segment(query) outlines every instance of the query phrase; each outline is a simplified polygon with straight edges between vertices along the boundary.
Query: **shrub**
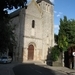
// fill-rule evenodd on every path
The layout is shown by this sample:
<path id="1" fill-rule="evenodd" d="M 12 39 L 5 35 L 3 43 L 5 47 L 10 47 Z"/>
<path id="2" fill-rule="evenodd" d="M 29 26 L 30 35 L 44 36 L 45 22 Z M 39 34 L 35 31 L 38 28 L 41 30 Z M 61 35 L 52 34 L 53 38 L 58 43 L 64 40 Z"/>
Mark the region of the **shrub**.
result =
<path id="1" fill-rule="evenodd" d="M 53 61 L 57 61 L 60 54 L 60 51 L 58 46 L 54 46 L 51 50 L 51 60 Z"/>

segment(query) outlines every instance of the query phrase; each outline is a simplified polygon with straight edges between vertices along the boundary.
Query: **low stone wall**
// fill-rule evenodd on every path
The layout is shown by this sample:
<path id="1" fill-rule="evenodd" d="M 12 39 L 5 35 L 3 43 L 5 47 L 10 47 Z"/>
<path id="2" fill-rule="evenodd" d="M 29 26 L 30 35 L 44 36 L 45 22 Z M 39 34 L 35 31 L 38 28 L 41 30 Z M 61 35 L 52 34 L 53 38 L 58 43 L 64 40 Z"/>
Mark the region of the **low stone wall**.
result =
<path id="1" fill-rule="evenodd" d="M 53 66 L 62 66 L 61 62 L 55 61 L 54 63 L 53 61 Z"/>

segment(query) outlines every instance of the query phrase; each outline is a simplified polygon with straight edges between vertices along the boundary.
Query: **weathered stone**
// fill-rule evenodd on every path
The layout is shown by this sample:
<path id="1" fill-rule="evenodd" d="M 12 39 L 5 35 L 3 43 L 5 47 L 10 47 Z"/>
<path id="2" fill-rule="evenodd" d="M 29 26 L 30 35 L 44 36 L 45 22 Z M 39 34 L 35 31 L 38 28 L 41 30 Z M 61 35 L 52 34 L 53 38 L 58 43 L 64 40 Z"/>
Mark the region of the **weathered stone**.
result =
<path id="1" fill-rule="evenodd" d="M 15 17 L 12 18 L 11 21 L 12 19 L 12 24 L 16 24 L 17 26 L 15 31 L 17 43 L 17 46 L 15 50 L 14 51 L 16 55 L 14 57 L 15 59 L 17 55 L 19 57 L 15 60 L 17 61 L 21 61 L 24 62 L 28 60 L 28 57 L 30 60 L 29 56 L 28 55 L 28 50 L 30 45 L 33 45 L 34 49 L 33 54 L 34 52 L 33 57 L 32 59 L 31 57 L 31 60 L 35 61 L 39 60 L 37 61 L 43 61 L 47 59 L 47 54 L 49 53 L 47 53 L 49 48 L 54 46 L 54 24 L 53 20 L 54 22 L 53 18 L 54 14 L 53 16 L 53 6 L 52 4 L 45 1 L 42 1 L 38 3 L 34 0 L 33 0 L 29 3 L 31 4 L 28 4 L 27 9 L 24 8 L 19 10 L 19 13 L 18 11 L 16 15 L 15 13 Z M 33 29 L 32 25 L 33 23 L 31 22 L 34 21 L 34 25 L 35 25 Z M 17 11 L 13 12 L 14 13 Z M 14 14 L 12 15 L 14 16 Z M 18 14 L 20 15 L 17 15 Z"/>

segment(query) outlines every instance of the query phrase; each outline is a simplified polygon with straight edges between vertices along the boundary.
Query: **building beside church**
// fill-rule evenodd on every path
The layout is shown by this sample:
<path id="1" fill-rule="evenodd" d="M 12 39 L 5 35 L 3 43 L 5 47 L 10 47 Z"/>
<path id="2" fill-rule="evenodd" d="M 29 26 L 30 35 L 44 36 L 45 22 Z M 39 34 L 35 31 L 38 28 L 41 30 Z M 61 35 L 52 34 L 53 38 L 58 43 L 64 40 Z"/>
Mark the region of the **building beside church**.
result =
<path id="1" fill-rule="evenodd" d="M 53 4 L 49 1 L 51 0 L 40 0 L 34 1 L 36 0 L 30 0 L 32 1 L 28 4 L 26 9 L 24 8 L 18 10 L 12 13 L 11 12 L 12 24 L 15 24 L 16 25 L 16 29 L 15 31 L 16 37 L 15 35 L 17 42 L 17 46 L 18 47 L 14 48 L 13 56 L 13 60 L 16 61 L 20 61 L 24 62 L 29 60 L 36 61 L 43 61 L 47 59 L 48 49 L 54 46 L 54 26 L 53 22 L 54 24 L 53 20 L 54 22 L 53 16 L 54 18 L 53 9 Z"/>

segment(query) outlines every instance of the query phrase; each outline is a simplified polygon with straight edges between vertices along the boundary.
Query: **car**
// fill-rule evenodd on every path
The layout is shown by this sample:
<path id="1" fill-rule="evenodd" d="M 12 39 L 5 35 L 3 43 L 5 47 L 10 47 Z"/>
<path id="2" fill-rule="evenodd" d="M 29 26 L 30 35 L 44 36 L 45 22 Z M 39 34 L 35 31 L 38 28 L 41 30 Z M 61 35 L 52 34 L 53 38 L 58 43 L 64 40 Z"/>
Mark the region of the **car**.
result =
<path id="1" fill-rule="evenodd" d="M 2 56 L 0 59 L 0 63 L 11 63 L 12 62 L 12 58 L 9 56 Z"/>

